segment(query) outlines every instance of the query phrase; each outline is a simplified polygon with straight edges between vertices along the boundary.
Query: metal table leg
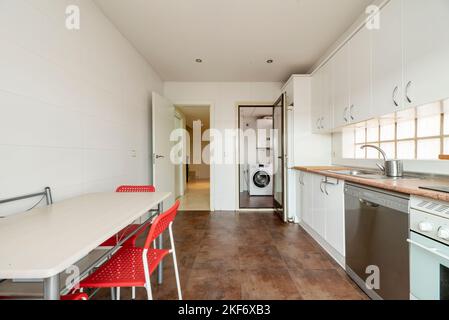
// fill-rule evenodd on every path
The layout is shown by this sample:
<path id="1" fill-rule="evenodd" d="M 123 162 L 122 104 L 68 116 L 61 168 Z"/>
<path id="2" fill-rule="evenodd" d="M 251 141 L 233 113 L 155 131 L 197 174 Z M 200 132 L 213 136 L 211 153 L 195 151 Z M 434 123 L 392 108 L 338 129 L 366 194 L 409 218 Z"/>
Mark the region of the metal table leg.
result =
<path id="1" fill-rule="evenodd" d="M 44 300 L 60 300 L 60 283 L 59 274 L 52 277 L 44 279 Z"/>
<path id="2" fill-rule="evenodd" d="M 162 284 L 163 282 L 163 261 L 161 261 L 158 268 L 158 284 Z M 159 246 L 158 244 L 159 249 L 163 249 L 163 238 L 162 234 L 161 234 L 158 239 L 158 240 Z M 159 215 L 163 213 L 163 203 L 160 203 L 158 206 Z"/>

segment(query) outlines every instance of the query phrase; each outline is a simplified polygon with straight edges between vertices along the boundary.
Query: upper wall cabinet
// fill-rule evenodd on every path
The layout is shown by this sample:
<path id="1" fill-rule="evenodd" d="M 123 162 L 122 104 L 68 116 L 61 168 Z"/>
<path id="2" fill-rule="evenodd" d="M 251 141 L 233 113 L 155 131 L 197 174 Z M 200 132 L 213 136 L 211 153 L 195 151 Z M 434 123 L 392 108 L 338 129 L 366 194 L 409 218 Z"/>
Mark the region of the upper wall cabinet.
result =
<path id="1" fill-rule="evenodd" d="M 421 105 L 439 100 L 449 98 L 449 0 L 404 0 L 403 3 L 405 68 L 404 73 L 405 107 L 412 107 Z"/>
<path id="2" fill-rule="evenodd" d="M 372 100 L 371 93 L 372 89 L 371 82 L 372 50 L 371 31 L 367 28 L 363 28 L 349 41 L 350 69 L 350 104 L 347 116 L 347 119 L 351 122 L 359 122 L 370 118 L 372 109 L 371 106 Z"/>
<path id="3" fill-rule="evenodd" d="M 402 46 L 402 0 L 391 0 L 381 12 L 380 19 L 380 28 L 371 31 L 373 43 L 372 52 L 372 73 L 373 95 L 373 112 L 375 109 L 375 115 L 384 115 L 402 109 L 403 105 L 404 97 L 402 74 L 403 67 Z"/>
<path id="4" fill-rule="evenodd" d="M 334 114 L 334 128 L 346 125 L 350 123 L 350 116 L 349 112 L 350 106 L 350 79 L 349 56 L 349 46 L 345 46 L 332 58 L 332 64 L 333 70 L 332 77 Z"/>
<path id="5" fill-rule="evenodd" d="M 333 108 L 332 101 L 332 69 L 330 63 L 328 63 L 317 71 L 313 76 L 312 81 L 312 129 L 314 133 L 321 133 L 330 132 L 333 128 L 333 121 L 332 112 Z"/>

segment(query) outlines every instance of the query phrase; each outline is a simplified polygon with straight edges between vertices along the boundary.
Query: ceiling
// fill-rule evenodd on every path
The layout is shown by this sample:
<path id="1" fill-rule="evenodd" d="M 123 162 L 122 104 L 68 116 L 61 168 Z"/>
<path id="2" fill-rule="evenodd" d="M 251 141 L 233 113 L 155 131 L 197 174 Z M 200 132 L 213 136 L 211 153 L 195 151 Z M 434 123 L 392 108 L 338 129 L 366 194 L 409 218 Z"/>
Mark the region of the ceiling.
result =
<path id="1" fill-rule="evenodd" d="M 209 129 L 210 127 L 210 112 L 209 107 L 201 106 L 177 106 L 177 109 L 181 111 L 185 117 L 186 119 L 186 125 L 192 128 L 193 128 L 193 122 L 198 120 L 202 120 L 201 121 L 203 125 L 203 129 Z"/>
<path id="2" fill-rule="evenodd" d="M 372 0 L 187 0 L 95 0 L 98 6 L 123 34 L 147 60 L 164 81 L 285 81 L 293 73 L 307 73 L 314 64 L 363 13 Z M 273 59 L 275 63 L 267 64 L 267 59 Z M 198 58 L 204 61 L 200 64 L 194 61 Z"/>

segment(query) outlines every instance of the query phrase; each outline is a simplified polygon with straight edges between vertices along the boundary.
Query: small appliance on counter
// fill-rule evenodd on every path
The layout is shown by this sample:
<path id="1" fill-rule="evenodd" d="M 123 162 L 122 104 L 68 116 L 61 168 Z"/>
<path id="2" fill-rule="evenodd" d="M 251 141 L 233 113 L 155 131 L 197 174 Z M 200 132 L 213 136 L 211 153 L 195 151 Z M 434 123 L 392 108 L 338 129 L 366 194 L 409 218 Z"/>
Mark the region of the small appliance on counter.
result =
<path id="1" fill-rule="evenodd" d="M 410 220 L 411 235 L 408 241 L 410 244 L 411 295 L 412 299 L 425 300 L 449 300 L 449 203 L 441 202 L 418 197 L 412 197 L 411 201 Z"/>

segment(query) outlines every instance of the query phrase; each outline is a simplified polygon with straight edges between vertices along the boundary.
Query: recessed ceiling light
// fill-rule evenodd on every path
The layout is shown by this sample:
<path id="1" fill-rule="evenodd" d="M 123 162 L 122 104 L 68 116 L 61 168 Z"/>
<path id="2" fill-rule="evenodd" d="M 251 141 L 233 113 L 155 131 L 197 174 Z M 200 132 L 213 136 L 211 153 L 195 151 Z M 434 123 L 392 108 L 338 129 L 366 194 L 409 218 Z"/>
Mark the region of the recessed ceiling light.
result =
<path id="1" fill-rule="evenodd" d="M 203 61 L 203 60 L 199 58 L 195 60 L 195 62 L 200 63 L 204 62 Z"/>
<path id="2" fill-rule="evenodd" d="M 275 61 L 273 59 L 269 59 L 266 61 L 267 64 L 271 64 Z"/>

